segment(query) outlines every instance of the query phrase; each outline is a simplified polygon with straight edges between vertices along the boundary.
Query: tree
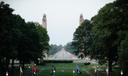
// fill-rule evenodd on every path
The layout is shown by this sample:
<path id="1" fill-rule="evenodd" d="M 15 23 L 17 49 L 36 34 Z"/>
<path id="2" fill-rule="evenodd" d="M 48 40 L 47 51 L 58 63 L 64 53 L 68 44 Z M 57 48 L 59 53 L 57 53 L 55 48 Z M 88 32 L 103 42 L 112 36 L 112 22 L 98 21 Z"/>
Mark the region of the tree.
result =
<path id="1" fill-rule="evenodd" d="M 53 55 L 57 52 L 61 50 L 63 46 L 61 45 L 51 44 L 49 50 L 49 55 Z"/>
<path id="2" fill-rule="evenodd" d="M 117 62 L 118 56 L 118 48 L 120 45 L 122 39 L 121 35 L 119 35 L 121 31 L 126 31 L 128 28 L 127 29 L 127 24 L 128 20 L 126 16 L 128 16 L 127 11 L 127 5 L 122 4 L 121 7 L 119 4 L 121 3 L 117 4 L 119 3 L 117 2 L 122 0 L 118 0 L 112 3 L 110 3 L 106 5 L 102 8 L 100 10 L 97 15 L 92 18 L 93 29 L 92 29 L 94 36 L 93 47 L 94 45 L 93 51 L 94 53 L 92 54 L 95 54 L 99 60 L 103 59 L 108 61 L 109 72 L 112 72 L 112 64 L 113 62 Z M 125 5 L 126 7 L 124 7 Z M 121 8 L 122 7 L 124 8 Z"/>
<path id="3" fill-rule="evenodd" d="M 25 24 L 25 21 L 18 15 L 16 15 L 12 14 L 13 10 L 13 9 L 8 6 L 10 5 L 3 3 L 5 2 L 0 2 L 0 69 L 2 69 L 2 74 L 0 75 L 4 76 L 5 75 L 5 71 L 9 69 L 9 67 L 8 69 L 10 59 L 14 59 L 13 60 L 16 58 L 17 54 L 17 42 L 19 41 L 18 39 L 20 38 L 20 34 L 18 33 L 21 33 L 20 29 L 18 28 Z"/>
<path id="4" fill-rule="evenodd" d="M 100 58 L 98 59 L 107 59 L 108 61 L 109 72 L 112 72 L 112 66 L 113 60 L 114 62 L 117 58 L 117 48 L 118 44 L 116 43 L 118 43 L 117 39 L 118 35 L 117 37 L 118 28 L 117 15 L 119 13 L 117 9 L 116 11 L 116 8 L 115 8 L 113 3 L 109 3 L 111 4 L 108 4 L 101 9 L 98 14 L 98 15 L 95 16 L 92 20 L 92 21 L 94 25 L 93 29 L 95 41 L 94 40 L 95 50 L 99 51 L 98 57 Z"/>
<path id="5" fill-rule="evenodd" d="M 49 37 L 48 37 L 46 29 L 43 28 L 40 24 L 31 22 L 28 22 L 22 31 L 23 33 L 23 34 L 20 40 L 20 44 L 18 46 L 18 58 L 21 62 L 23 65 L 27 62 L 27 63 L 33 61 L 37 62 L 37 59 L 42 57 L 42 55 L 43 51 L 48 50 L 49 46 L 48 41 L 49 43 Z"/>
<path id="6" fill-rule="evenodd" d="M 77 53 L 76 51 L 77 54 L 82 51 L 83 51 L 85 55 L 89 55 L 89 50 L 90 52 L 92 41 L 91 43 L 92 39 L 92 35 L 91 30 L 92 26 L 89 20 L 85 20 L 76 30 L 74 33 L 73 44 L 72 42 L 73 46 L 77 49 Z"/>
<path id="7" fill-rule="evenodd" d="M 44 51 L 43 52 L 43 54 L 40 56 L 44 56 L 44 53 L 46 53 L 48 54 L 49 48 L 50 47 L 49 42 L 49 37 L 46 29 L 41 26 L 40 24 L 36 23 L 37 27 L 37 31 L 39 36 L 40 50 Z"/>
<path id="8" fill-rule="evenodd" d="M 37 58 L 41 58 L 42 54 L 42 53 L 44 50 L 48 50 L 49 46 L 49 38 L 46 29 L 42 28 L 40 24 L 31 22 L 27 23 L 26 23 L 24 19 L 22 19 L 19 15 L 13 14 L 12 15 L 13 10 L 14 9 L 10 8 L 8 4 L 4 4 L 4 2 L 0 2 L 0 64 L 1 76 L 5 76 L 6 71 L 10 70 L 9 69 L 10 58 L 11 60 L 12 58 L 12 66 L 14 63 L 14 59 L 19 59 L 22 64 L 27 63 L 31 61 L 33 61 L 37 62 Z"/>
<path id="9" fill-rule="evenodd" d="M 72 42 L 67 43 L 64 47 L 65 49 L 65 50 L 73 54 L 74 54 L 76 50 L 74 46 L 73 47 Z"/>
<path id="10" fill-rule="evenodd" d="M 128 47 L 127 49 L 128 45 L 128 34 L 127 36 L 128 31 L 123 31 L 122 33 L 121 31 L 121 36 L 123 39 L 121 41 L 119 48 L 119 61 L 121 68 L 121 69 L 123 72 L 124 73 L 123 76 L 127 76 L 128 74 L 127 69 L 128 71 L 128 64 L 127 66 L 128 62 L 128 55 L 127 57 L 128 53 Z"/>
<path id="11" fill-rule="evenodd" d="M 127 36 L 128 30 L 128 17 L 127 19 L 128 13 L 128 9 L 127 11 L 128 7 L 127 4 L 128 6 L 128 1 L 124 0 L 117 0 L 115 3 L 115 5 L 121 13 L 120 14 L 120 19 L 119 17 L 120 21 L 120 29 L 118 33 L 119 38 L 118 41 L 119 39 L 119 44 L 118 48 L 119 54 L 118 52 L 119 56 L 119 62 L 121 69 L 123 72 L 123 76 L 128 76 L 128 71 L 127 73 L 128 68 L 128 64 L 127 66 L 128 62 L 127 59 L 128 61 L 128 55 L 127 57 L 128 53 L 128 47 L 127 49 L 128 45 L 128 34 Z"/>

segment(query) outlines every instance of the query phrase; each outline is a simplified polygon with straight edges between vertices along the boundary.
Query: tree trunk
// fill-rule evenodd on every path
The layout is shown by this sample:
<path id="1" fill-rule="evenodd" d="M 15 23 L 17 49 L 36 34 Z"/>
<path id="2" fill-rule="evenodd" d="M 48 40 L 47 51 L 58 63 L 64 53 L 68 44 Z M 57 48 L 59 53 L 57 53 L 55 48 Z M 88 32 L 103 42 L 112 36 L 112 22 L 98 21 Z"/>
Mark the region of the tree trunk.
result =
<path id="1" fill-rule="evenodd" d="M 12 62 L 11 67 L 14 68 L 14 59 L 12 59 Z"/>
<path id="2" fill-rule="evenodd" d="M 11 76 L 14 76 L 15 69 L 14 64 L 14 58 L 12 59 L 11 68 Z"/>
<path id="3" fill-rule="evenodd" d="M 123 68 L 122 67 L 123 75 L 122 76 L 128 76 L 128 62 L 124 62 L 124 63 L 122 63 L 122 66 Z M 123 61 L 122 61 L 123 62 Z"/>
<path id="4" fill-rule="evenodd" d="M 23 69 L 24 69 L 24 61 L 22 60 L 20 60 L 20 64 Z"/>
<path id="5" fill-rule="evenodd" d="M 113 59 L 109 58 L 108 63 L 108 76 L 112 76 L 112 60 Z"/>
<path id="6" fill-rule="evenodd" d="M 5 76 L 5 70 L 6 72 L 5 68 L 5 65 L 2 58 L 1 60 L 0 58 L 0 76 Z"/>
<path id="7" fill-rule="evenodd" d="M 10 59 L 8 57 L 6 60 L 6 73 L 7 71 L 9 75 L 10 70 L 9 67 Z"/>

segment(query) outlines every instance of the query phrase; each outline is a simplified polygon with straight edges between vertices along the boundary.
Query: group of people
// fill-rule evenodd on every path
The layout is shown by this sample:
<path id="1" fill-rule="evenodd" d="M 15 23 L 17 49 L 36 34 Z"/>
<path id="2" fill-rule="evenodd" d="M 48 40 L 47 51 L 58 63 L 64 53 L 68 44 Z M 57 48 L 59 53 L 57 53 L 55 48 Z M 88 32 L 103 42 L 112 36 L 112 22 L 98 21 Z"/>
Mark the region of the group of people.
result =
<path id="1" fill-rule="evenodd" d="M 32 76 L 37 76 L 38 71 L 39 73 L 39 68 L 35 65 L 37 64 L 33 64 L 31 68 Z M 73 73 L 81 74 L 82 72 L 81 73 L 79 65 L 76 65 L 75 70 L 74 68 Z M 56 69 L 54 65 L 52 65 L 51 68 L 51 73 L 50 71 L 51 76 L 55 75 Z M 22 68 L 20 66 L 20 76 L 22 76 L 23 72 Z"/>
<path id="2" fill-rule="evenodd" d="M 31 70 L 32 76 L 37 76 L 37 74 L 39 71 L 38 66 L 37 68 L 36 64 L 33 64 L 31 68 Z M 23 76 L 23 70 L 21 66 L 19 67 L 20 71 L 20 76 Z"/>
<path id="3" fill-rule="evenodd" d="M 79 65 L 76 64 L 76 66 L 74 70 L 73 69 L 73 73 L 81 74 L 82 73 L 80 69 Z M 53 65 L 52 64 L 51 72 L 51 76 L 53 76 L 55 74 L 56 70 L 55 66 Z"/>

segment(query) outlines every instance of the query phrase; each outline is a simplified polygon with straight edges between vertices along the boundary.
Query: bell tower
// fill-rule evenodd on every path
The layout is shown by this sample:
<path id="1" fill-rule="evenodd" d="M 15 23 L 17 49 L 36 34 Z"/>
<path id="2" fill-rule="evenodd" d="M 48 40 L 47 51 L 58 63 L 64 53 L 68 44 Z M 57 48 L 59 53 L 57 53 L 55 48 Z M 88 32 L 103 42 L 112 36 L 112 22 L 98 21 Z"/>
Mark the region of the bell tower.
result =
<path id="1" fill-rule="evenodd" d="M 79 25 L 81 25 L 84 21 L 83 14 L 80 14 L 80 18 Z"/>
<path id="2" fill-rule="evenodd" d="M 42 24 L 45 29 L 47 29 L 47 19 L 46 14 L 43 15 Z"/>
<path id="3" fill-rule="evenodd" d="M 46 14 L 44 14 L 42 19 L 42 23 L 43 29 L 44 27 L 47 31 L 47 19 Z M 43 54 L 45 57 L 46 60 L 48 57 L 48 52 L 49 51 L 45 50 L 44 49 Z"/>

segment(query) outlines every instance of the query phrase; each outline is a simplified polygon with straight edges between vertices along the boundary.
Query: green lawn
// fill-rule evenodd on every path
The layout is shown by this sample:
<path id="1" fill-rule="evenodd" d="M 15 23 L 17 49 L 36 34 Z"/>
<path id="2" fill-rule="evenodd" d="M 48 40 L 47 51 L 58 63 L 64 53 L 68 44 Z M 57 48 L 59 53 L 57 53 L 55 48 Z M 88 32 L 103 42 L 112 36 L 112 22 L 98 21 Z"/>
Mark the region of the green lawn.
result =
<path id="1" fill-rule="evenodd" d="M 80 74 L 75 74 L 77 73 L 73 74 L 73 69 L 75 69 L 76 65 L 77 64 L 71 63 L 57 63 L 53 64 L 49 63 L 50 64 L 46 64 L 45 66 L 40 65 L 39 68 L 40 68 L 40 72 L 39 72 L 38 76 L 51 76 L 50 71 L 52 67 L 50 66 L 53 65 L 56 67 L 56 72 L 54 76 L 90 76 L 88 75 L 87 75 L 85 71 L 86 71 L 86 66 L 83 64 L 78 64 L 80 67 L 80 69 L 82 73 Z"/>

